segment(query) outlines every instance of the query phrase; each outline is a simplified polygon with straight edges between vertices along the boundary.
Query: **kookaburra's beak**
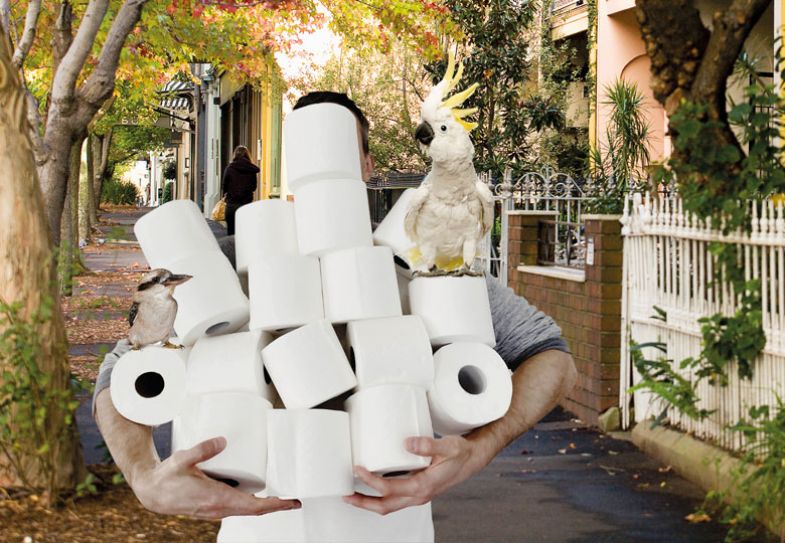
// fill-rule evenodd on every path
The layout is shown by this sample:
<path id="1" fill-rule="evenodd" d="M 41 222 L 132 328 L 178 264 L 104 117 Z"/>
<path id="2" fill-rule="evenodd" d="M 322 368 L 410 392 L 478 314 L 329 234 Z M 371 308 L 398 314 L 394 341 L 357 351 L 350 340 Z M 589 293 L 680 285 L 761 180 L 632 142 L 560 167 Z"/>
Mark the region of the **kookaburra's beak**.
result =
<path id="1" fill-rule="evenodd" d="M 162 283 L 166 286 L 175 286 L 183 283 L 191 279 L 192 277 L 191 275 L 183 274 L 182 275 L 172 274 Z"/>
<path id="2" fill-rule="evenodd" d="M 423 145 L 429 145 L 433 141 L 434 137 L 434 132 L 430 125 L 426 122 L 421 122 L 418 126 L 415 132 L 415 138 Z"/>

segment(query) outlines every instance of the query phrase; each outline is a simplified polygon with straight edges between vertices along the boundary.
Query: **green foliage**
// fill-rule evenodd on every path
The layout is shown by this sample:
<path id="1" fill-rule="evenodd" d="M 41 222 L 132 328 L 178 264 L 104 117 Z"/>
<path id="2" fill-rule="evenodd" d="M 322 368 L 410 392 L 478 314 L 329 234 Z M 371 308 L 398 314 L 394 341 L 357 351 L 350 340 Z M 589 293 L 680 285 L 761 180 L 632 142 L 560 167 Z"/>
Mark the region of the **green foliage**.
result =
<path id="1" fill-rule="evenodd" d="M 161 151 L 171 137 L 171 130 L 155 126 L 133 125 L 119 125 L 113 128 L 110 150 L 108 159 L 110 163 L 123 163 L 133 159 L 146 157 L 149 152 Z"/>
<path id="2" fill-rule="evenodd" d="M 95 483 L 99 480 L 92 472 L 88 472 L 85 478 L 85 480 L 77 484 L 75 491 L 77 498 L 83 497 L 89 495 L 95 495 L 98 493 L 98 489 Z"/>
<path id="3" fill-rule="evenodd" d="M 104 182 L 102 191 L 101 200 L 104 203 L 109 203 L 117 205 L 132 205 L 136 203 L 139 193 L 137 186 L 129 182 L 113 179 L 109 179 Z"/>
<path id="4" fill-rule="evenodd" d="M 43 489 L 51 499 L 58 494 L 56 483 L 60 446 L 70 440 L 75 410 L 78 404 L 75 395 L 80 389 L 79 382 L 72 380 L 70 387 L 53 386 L 52 375 L 41 370 L 39 363 L 43 355 L 40 334 L 41 327 L 52 318 L 53 302 L 49 299 L 28 319 L 23 318 L 20 302 L 11 304 L 0 300 L 0 370 L 2 374 L 0 381 L 0 450 L 9 463 L 8 470 L 27 487 L 34 488 L 31 477 L 34 473 L 48 481 Z"/>
<path id="5" fill-rule="evenodd" d="M 162 175 L 165 180 L 175 180 L 177 175 L 177 165 L 175 161 L 171 160 L 165 163 L 162 169 Z"/>
<path id="6" fill-rule="evenodd" d="M 729 527 L 725 542 L 744 541 L 763 534 L 762 520 L 766 520 L 771 527 L 779 527 L 781 539 L 785 537 L 785 436 L 785 404 L 778 395 L 776 406 L 753 406 L 748 410 L 748 420 L 741 420 L 731 428 L 744 436 L 746 451 L 739 468 L 732 473 L 733 490 L 726 493 L 710 492 L 705 499 L 704 508 L 719 516 L 720 521 Z M 728 497 L 734 500 L 729 503 Z"/>
<path id="7" fill-rule="evenodd" d="M 607 98 L 602 104 L 611 108 L 606 131 L 606 143 L 600 148 L 591 148 L 590 157 L 594 170 L 590 193 L 592 199 L 587 207 L 590 212 L 620 214 L 623 209 L 625 195 L 630 192 L 641 190 L 647 183 L 646 169 L 650 161 L 650 156 L 648 148 L 650 129 L 645 114 L 645 98 L 634 82 L 619 79 L 605 89 Z"/>
<path id="8" fill-rule="evenodd" d="M 665 404 L 662 412 L 655 419 L 652 425 L 657 426 L 667 415 L 668 409 L 673 407 L 693 418 L 702 420 L 711 414 L 711 411 L 696 407 L 699 400 L 692 382 L 674 369 L 674 361 L 667 358 L 667 344 L 660 342 L 652 342 L 639 344 L 633 341 L 630 345 L 630 353 L 634 366 L 643 379 L 629 390 L 631 394 L 639 390 L 648 390 L 663 400 Z M 679 366 L 682 372 L 694 368 L 696 364 L 696 359 L 689 358 L 682 361 Z M 651 359 L 646 357 L 643 351 L 648 348 L 652 348 L 662 352 L 661 356 Z"/>
<path id="9" fill-rule="evenodd" d="M 167 182 L 164 187 L 162 196 L 161 201 L 162 204 L 170 201 L 173 199 L 174 183 L 172 182 Z"/>
<path id="10" fill-rule="evenodd" d="M 473 0 L 445 0 L 445 5 L 450 9 L 453 19 L 464 35 L 461 42 L 467 46 L 466 54 L 462 56 L 465 68 L 461 88 L 478 81 L 482 86 L 462 107 L 478 107 L 480 111 L 471 119 L 480 124 L 472 133 L 476 151 L 475 164 L 479 171 L 491 171 L 500 177 L 507 166 L 514 168 L 528 159 L 530 149 L 526 137 L 531 133 L 530 118 L 526 113 L 525 105 L 531 96 L 526 86 L 534 86 L 536 75 L 530 63 L 530 43 L 533 37 L 531 29 L 536 13 L 535 3 L 512 0 L 488 1 L 477 2 Z M 440 62 L 427 66 L 435 81 L 440 80 L 446 68 L 446 58 Z"/>

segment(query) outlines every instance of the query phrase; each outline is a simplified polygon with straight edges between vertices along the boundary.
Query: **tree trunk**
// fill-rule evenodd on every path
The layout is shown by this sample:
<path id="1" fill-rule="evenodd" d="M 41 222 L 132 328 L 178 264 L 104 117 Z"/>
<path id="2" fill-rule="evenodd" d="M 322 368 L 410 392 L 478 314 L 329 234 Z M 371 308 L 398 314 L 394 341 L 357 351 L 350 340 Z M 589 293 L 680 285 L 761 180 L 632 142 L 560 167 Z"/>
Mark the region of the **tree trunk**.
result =
<path id="1" fill-rule="evenodd" d="M 39 187 L 26 111 L 26 95 L 11 60 L 7 37 L 2 36 L 0 47 L 0 65 L 3 75 L 0 91 L 0 168 L 4 172 L 4 179 L 0 186 L 0 299 L 8 303 L 21 303 L 20 318 L 29 319 L 48 302 L 53 302 L 51 314 L 37 326 L 37 347 L 41 355 L 37 360 L 40 369 L 50 377 L 49 388 L 53 391 L 63 391 L 69 388 L 69 371 L 65 333 L 55 278 L 55 269 L 50 235 L 51 229 L 45 213 L 42 195 Z M 51 444 L 51 454 L 54 459 L 54 472 L 49 474 L 33 468 L 25 477 L 35 486 L 52 490 L 56 488 L 73 488 L 83 477 L 84 469 L 75 423 L 70 427 L 65 423 L 63 409 L 51 409 L 46 412 L 48 430 L 54 435 L 63 436 Z M 21 482 L 20 474 L 8 471 L 8 457 L 0 457 L 0 485 L 15 485 Z M 26 466 L 36 465 L 37 455 L 31 453 L 23 460 Z M 7 362 L 0 360 L 0 367 Z M 0 370 L 0 385 L 3 378 Z"/>
<path id="2" fill-rule="evenodd" d="M 91 234 L 90 228 L 91 224 L 91 204 L 94 200 L 92 196 L 92 169 L 90 147 L 90 136 L 82 144 L 80 152 L 81 166 L 79 181 L 79 243 L 80 247 L 89 241 Z"/>
<path id="3" fill-rule="evenodd" d="M 76 248 L 76 240 L 78 229 L 78 202 L 80 159 L 80 145 L 74 144 L 70 153 L 69 170 L 66 186 L 66 191 L 60 225 L 60 239 L 58 255 L 58 269 L 59 281 L 62 295 L 68 296 L 72 295 L 72 278 L 74 274 Z"/>
<path id="4" fill-rule="evenodd" d="M 95 177 L 96 173 L 95 162 L 95 149 L 94 151 L 96 136 L 89 136 L 87 148 L 87 168 L 88 174 L 87 178 L 88 198 L 87 206 L 89 214 L 90 231 L 98 223 L 97 216 L 97 203 L 95 193 L 96 188 Z M 91 237 L 91 232 L 89 232 L 87 237 Z"/>

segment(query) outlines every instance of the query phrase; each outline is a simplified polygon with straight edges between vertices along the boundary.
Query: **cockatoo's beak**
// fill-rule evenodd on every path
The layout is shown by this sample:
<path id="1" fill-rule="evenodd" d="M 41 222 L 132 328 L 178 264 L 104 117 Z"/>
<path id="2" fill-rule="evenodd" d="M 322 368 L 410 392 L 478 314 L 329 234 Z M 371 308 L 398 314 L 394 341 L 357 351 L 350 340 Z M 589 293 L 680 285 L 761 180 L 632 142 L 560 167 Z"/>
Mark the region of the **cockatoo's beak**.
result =
<path id="1" fill-rule="evenodd" d="M 423 145 L 427 146 L 433 141 L 434 137 L 434 132 L 430 125 L 426 122 L 422 122 L 417 128 L 415 134 L 415 138 Z"/>

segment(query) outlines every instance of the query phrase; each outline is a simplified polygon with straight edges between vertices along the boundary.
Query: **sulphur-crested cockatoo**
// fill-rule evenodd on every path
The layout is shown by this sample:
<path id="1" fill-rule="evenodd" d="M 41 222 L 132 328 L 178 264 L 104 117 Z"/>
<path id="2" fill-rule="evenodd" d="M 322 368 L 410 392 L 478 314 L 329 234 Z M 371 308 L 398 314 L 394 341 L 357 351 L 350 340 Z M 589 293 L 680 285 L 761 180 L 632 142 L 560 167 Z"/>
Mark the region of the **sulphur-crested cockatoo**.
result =
<path id="1" fill-rule="evenodd" d="M 462 119 L 476 112 L 478 108 L 456 109 L 478 88 L 476 83 L 452 96 L 448 96 L 458 83 L 462 75 L 464 65 L 460 64 L 456 74 L 454 56 L 450 53 L 446 75 L 431 91 L 421 107 L 421 121 L 414 135 L 432 162 L 431 169 L 410 203 L 405 219 L 405 229 L 408 236 L 415 244 L 409 259 L 414 269 L 420 272 L 434 272 L 469 271 L 476 257 L 478 244 L 493 225 L 493 201 L 491 192 L 485 184 L 479 180 L 473 165 L 474 148 L 468 133 L 478 125 Z"/>

